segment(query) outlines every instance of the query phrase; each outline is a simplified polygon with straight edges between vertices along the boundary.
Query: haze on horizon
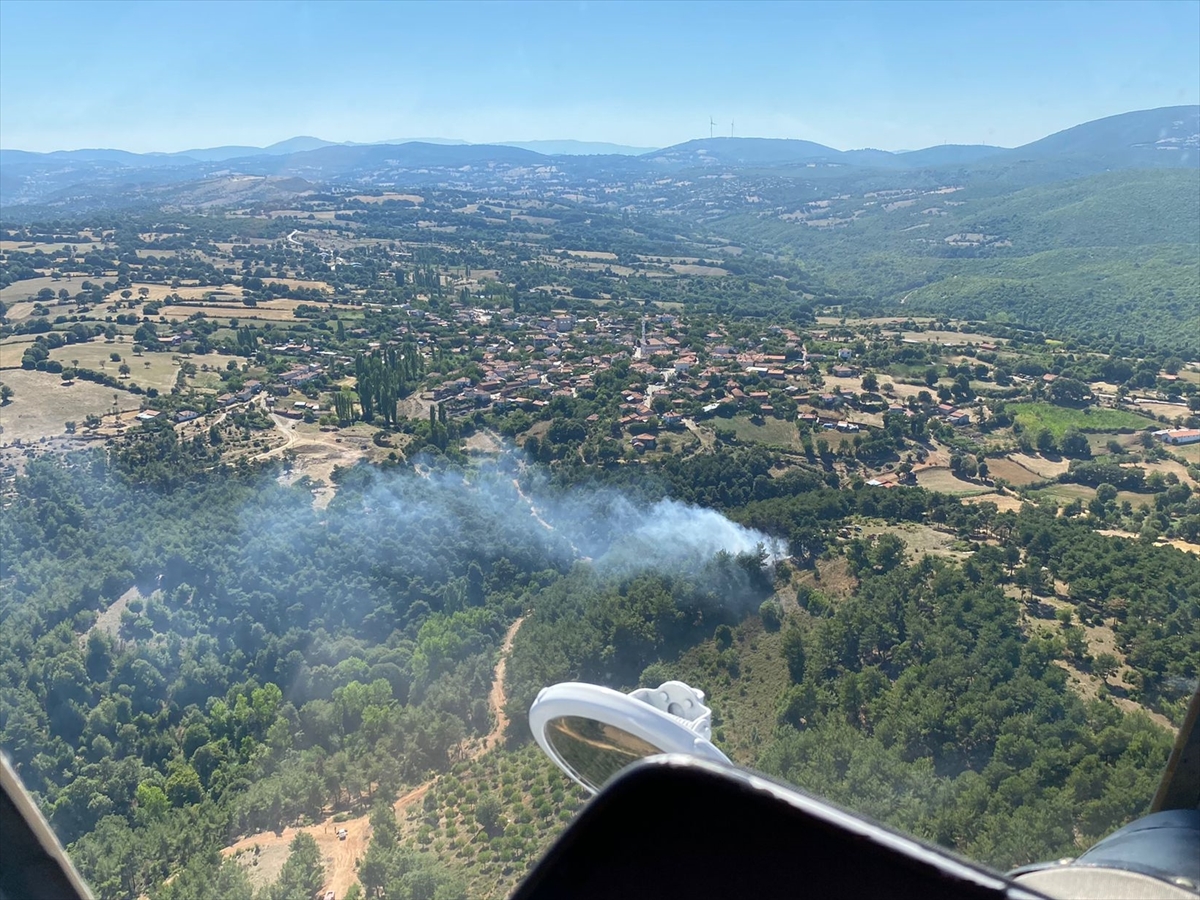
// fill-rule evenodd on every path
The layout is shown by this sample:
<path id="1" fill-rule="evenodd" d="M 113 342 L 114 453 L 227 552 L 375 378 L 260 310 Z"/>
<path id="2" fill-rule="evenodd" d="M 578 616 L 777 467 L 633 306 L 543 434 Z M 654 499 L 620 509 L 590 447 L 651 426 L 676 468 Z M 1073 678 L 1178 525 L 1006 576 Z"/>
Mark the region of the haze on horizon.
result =
<path id="1" fill-rule="evenodd" d="M 230 144 L 264 146 L 299 135 L 366 143 L 428 135 L 477 143 L 572 139 L 657 148 L 709 135 L 709 117 L 715 134 L 809 139 L 839 148 L 913 149 L 943 143 L 1019 145 L 1086 121 L 1131 110 L 1200 103 L 1200 0 L 1126 3 L 705 3 L 689 5 L 638 2 L 399 4 L 295 2 L 230 4 L 223 3 L 37 2 L 6 0 L 0 7 L 0 147 L 36 151 L 97 148 L 168 152 Z"/>

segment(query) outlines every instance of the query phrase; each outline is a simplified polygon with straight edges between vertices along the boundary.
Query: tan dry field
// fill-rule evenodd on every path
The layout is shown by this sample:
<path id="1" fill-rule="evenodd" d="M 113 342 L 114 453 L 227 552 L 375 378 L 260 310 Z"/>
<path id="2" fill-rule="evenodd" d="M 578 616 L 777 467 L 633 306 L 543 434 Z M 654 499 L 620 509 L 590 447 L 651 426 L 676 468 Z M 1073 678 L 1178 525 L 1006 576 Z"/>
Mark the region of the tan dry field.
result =
<path id="1" fill-rule="evenodd" d="M 332 293 L 333 289 L 328 283 L 321 281 L 309 280 L 286 277 L 272 277 L 263 279 L 267 283 L 273 283 L 282 284 L 295 289 L 316 289 Z"/>
<path id="2" fill-rule="evenodd" d="M 961 495 L 972 494 L 987 494 L 992 492 L 990 488 L 978 483 L 961 479 L 952 473 L 948 467 L 936 466 L 916 471 L 916 479 L 919 486 L 926 489 L 949 494 Z"/>
<path id="3" fill-rule="evenodd" d="M 26 348 L 35 341 L 36 335 L 17 335 L 5 338 L 0 344 L 0 370 L 7 369 L 19 369 L 21 365 L 21 359 Z"/>
<path id="4" fill-rule="evenodd" d="M 1165 476 L 1173 472 L 1182 483 L 1194 486 L 1198 483 L 1189 475 L 1185 466 L 1173 460 L 1163 460 L 1151 462 L 1125 463 L 1122 467 L 1138 467 L 1143 468 L 1148 476 L 1156 471 Z"/>
<path id="5" fill-rule="evenodd" d="M 1057 500 L 1068 503 L 1077 499 L 1087 503 L 1096 496 L 1096 490 L 1089 486 L 1078 484 L 1054 484 L 1037 493 L 1055 498 Z M 1143 494 L 1127 491 L 1119 491 L 1115 502 L 1120 503 L 1128 501 L 1133 506 L 1153 504 L 1153 494 Z"/>
<path id="6" fill-rule="evenodd" d="M 858 393 L 862 391 L 861 382 L 863 376 L 840 377 L 822 374 L 823 386 L 821 390 L 824 393 L 835 393 L 835 388 L 840 388 L 842 393 L 847 394 Z"/>
<path id="7" fill-rule="evenodd" d="M 616 261 L 618 257 L 616 253 L 604 251 L 595 251 L 573 250 L 562 248 L 557 248 L 551 252 L 558 254 L 566 254 L 570 256 L 582 259 Z"/>
<path id="8" fill-rule="evenodd" d="M 1160 546 L 1165 545 L 1172 546 L 1182 551 L 1200 555 L 1200 544 L 1190 542 L 1180 539 L 1174 539 L 1155 542 Z"/>
<path id="9" fill-rule="evenodd" d="M 123 361 L 132 368 L 128 380 L 144 388 L 154 387 L 160 391 L 168 391 L 174 386 L 179 364 L 176 359 L 180 354 L 172 352 L 145 352 L 140 357 L 133 354 L 130 343 L 109 343 L 101 339 L 79 344 L 64 346 L 50 351 L 50 358 L 70 366 L 77 359 L 79 366 L 119 377 L 119 367 Z M 213 353 L 205 355 L 194 355 L 188 359 L 199 368 L 204 363 L 211 369 L 223 369 L 231 359 L 242 363 L 240 358 Z M 109 355 L 114 352 L 120 353 L 122 362 L 112 361 Z"/>
<path id="10" fill-rule="evenodd" d="M 78 248 L 79 252 L 86 253 L 93 249 L 104 248 L 111 245 L 85 241 L 51 242 L 47 243 L 7 240 L 0 240 L 0 252 L 17 252 L 32 253 L 39 250 L 46 254 L 54 253 L 65 249 L 70 250 Z"/>
<path id="11" fill-rule="evenodd" d="M 295 308 L 301 301 L 279 300 L 260 303 L 253 307 L 248 307 L 242 304 L 223 304 L 211 303 L 163 306 L 159 314 L 169 319 L 183 320 L 193 315 L 202 314 L 210 318 L 225 319 L 272 321 L 296 321 Z"/>
<path id="12" fill-rule="evenodd" d="M 568 263 L 568 267 L 575 270 L 590 271 L 610 271 L 619 276 L 629 276 L 635 274 L 636 270 L 632 268 L 614 263 L 601 262 L 575 261 Z"/>
<path id="13" fill-rule="evenodd" d="M 1012 485 L 1023 486 L 1040 481 L 1045 480 L 1045 476 L 1039 474 L 1026 467 L 1010 456 L 997 459 L 988 459 L 989 474 L 993 478 L 1002 478 Z"/>
<path id="14" fill-rule="evenodd" d="M 356 200 L 366 203 L 382 203 L 388 201 L 407 201 L 418 205 L 424 203 L 424 198 L 419 195 L 411 194 L 389 193 L 385 193 L 379 196 L 365 195 L 360 194 L 352 196 L 347 199 Z"/>
<path id="15" fill-rule="evenodd" d="M 1133 405 L 1133 409 L 1149 413 L 1156 417 L 1165 417 L 1169 422 L 1178 417 L 1186 418 L 1190 414 L 1186 404 L 1176 404 L 1154 401 L 1141 401 Z M 1145 427 L 1150 427 L 1155 425 L 1154 421 L 1146 420 Z"/>
<path id="16" fill-rule="evenodd" d="M 1044 479 L 1054 478 L 1068 471 L 1069 461 L 1065 459 L 1053 460 L 1038 456 L 1034 456 L 1021 453 L 1011 453 L 1007 458 L 1016 464 Z"/>
<path id="17" fill-rule="evenodd" d="M 924 385 L 904 384 L 894 380 L 890 375 L 882 374 L 878 376 L 881 389 L 890 383 L 892 387 L 890 393 L 881 391 L 882 395 L 886 398 L 893 397 L 900 400 L 905 400 L 916 397 L 923 391 L 932 395 L 936 389 L 931 390 Z"/>
<path id="18" fill-rule="evenodd" d="M 670 264 L 671 270 L 679 274 L 684 275 L 715 277 L 720 277 L 728 275 L 728 271 L 722 268 L 718 267 L 688 264 Z"/>
<path id="19" fill-rule="evenodd" d="M 1200 443 L 1176 447 L 1171 448 L 1170 452 L 1192 464 L 1200 464 Z"/>
<path id="20" fill-rule="evenodd" d="M 514 214 L 511 218 L 515 221 L 523 221 L 532 225 L 551 225 L 556 224 L 557 220 L 552 218 L 526 215 L 523 214 L 519 215 Z"/>
<path id="21" fill-rule="evenodd" d="M 1021 509 L 1023 502 L 1020 498 L 1011 495 L 992 492 L 984 494 L 978 494 L 962 497 L 962 502 L 975 505 L 987 502 L 995 503 L 999 512 L 1011 511 L 1016 512 Z"/>
<path id="22" fill-rule="evenodd" d="M 65 278 L 55 279 L 47 274 L 36 278 L 20 280 L 0 289 L 0 300 L 7 304 L 19 301 L 34 299 L 42 288 L 51 288 L 56 294 L 60 289 L 65 288 L 73 295 L 82 289 L 82 278 L 69 280 Z"/>
<path id="23" fill-rule="evenodd" d="M 111 411 L 116 394 L 118 408 L 123 411 L 140 409 L 141 398 L 123 391 L 85 381 L 77 381 L 65 387 L 59 374 L 17 369 L 4 372 L 3 381 L 14 390 L 14 397 L 8 405 L 0 408 L 0 444 L 10 444 L 17 440 L 29 442 L 65 434 L 65 421 L 77 421 L 82 428 L 83 419 L 89 414 L 101 415 Z"/>
<path id="24" fill-rule="evenodd" d="M 1115 441 L 1122 447 L 1127 449 L 1139 446 L 1140 440 L 1140 435 L 1136 433 L 1128 434 L 1106 432 L 1104 433 L 1088 433 L 1084 435 L 1088 441 L 1092 454 L 1098 456 L 1110 453 L 1107 446 L 1110 441 Z"/>
<path id="25" fill-rule="evenodd" d="M 32 315 L 35 303 L 30 301 L 20 301 L 8 305 L 6 317 L 11 323 L 21 322 L 28 318 Z M 48 307 L 53 310 L 56 307 Z"/>
<path id="26" fill-rule="evenodd" d="M 290 209 L 283 210 L 273 210 L 267 213 L 265 217 L 274 219 L 279 218 L 294 218 L 302 220 L 309 219 L 309 217 L 317 221 L 333 221 L 336 215 L 334 211 L 324 211 L 312 212 L 304 210 Z"/>
<path id="27" fill-rule="evenodd" d="M 135 298 L 140 298 L 139 289 L 146 288 L 148 292 L 145 299 L 149 301 L 161 301 L 174 294 L 185 300 L 203 300 L 206 295 L 216 294 L 240 300 L 243 294 L 241 287 L 231 284 L 218 286 L 182 285 L 177 288 L 162 284 L 136 282 L 130 286 Z"/>
<path id="28" fill-rule="evenodd" d="M 816 324 L 823 326 L 835 326 L 840 324 L 844 321 L 849 324 L 869 326 L 874 325 L 884 326 L 889 325 L 895 325 L 910 321 L 919 324 L 926 324 L 935 321 L 933 317 L 917 316 L 884 316 L 860 318 L 855 316 L 845 316 L 847 317 L 823 315 L 816 317 Z"/>
<path id="29" fill-rule="evenodd" d="M 949 346 L 957 346 L 969 343 L 994 342 L 994 340 L 985 335 L 933 330 L 921 332 L 906 332 L 902 334 L 903 339 L 920 343 L 934 343 Z"/>

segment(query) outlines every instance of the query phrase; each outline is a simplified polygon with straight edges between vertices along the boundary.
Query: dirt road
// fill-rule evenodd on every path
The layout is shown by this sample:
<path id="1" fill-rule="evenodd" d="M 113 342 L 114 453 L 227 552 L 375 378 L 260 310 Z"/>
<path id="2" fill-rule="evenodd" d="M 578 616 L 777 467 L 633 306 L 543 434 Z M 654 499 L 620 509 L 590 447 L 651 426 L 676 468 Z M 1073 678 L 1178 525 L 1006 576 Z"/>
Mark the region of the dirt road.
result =
<path id="1" fill-rule="evenodd" d="M 272 831 L 249 836 L 224 849 L 221 855 L 228 857 L 239 852 L 248 852 L 247 860 L 252 859 L 255 846 L 259 849 L 258 864 L 249 871 L 257 889 L 275 879 L 287 856 L 288 846 L 297 833 L 306 832 L 314 838 L 323 858 L 326 880 L 321 892 L 332 890 L 337 898 L 343 898 L 357 878 L 357 864 L 366 851 L 370 836 L 369 816 L 365 815 L 336 823 L 331 816 L 318 824 L 301 828 L 287 827 L 279 835 Z M 516 634 L 524 620 L 522 616 L 511 624 L 503 639 L 489 694 L 489 707 L 493 716 L 493 727 L 482 739 L 465 740 L 459 751 L 463 758 L 474 760 L 500 743 L 508 723 L 504 710 L 507 699 L 505 684 L 506 664 Z M 438 781 L 438 776 L 408 791 L 397 799 L 393 807 L 399 820 L 410 805 L 422 801 L 426 794 Z M 344 840 L 338 840 L 338 829 L 345 829 L 347 835 Z"/>

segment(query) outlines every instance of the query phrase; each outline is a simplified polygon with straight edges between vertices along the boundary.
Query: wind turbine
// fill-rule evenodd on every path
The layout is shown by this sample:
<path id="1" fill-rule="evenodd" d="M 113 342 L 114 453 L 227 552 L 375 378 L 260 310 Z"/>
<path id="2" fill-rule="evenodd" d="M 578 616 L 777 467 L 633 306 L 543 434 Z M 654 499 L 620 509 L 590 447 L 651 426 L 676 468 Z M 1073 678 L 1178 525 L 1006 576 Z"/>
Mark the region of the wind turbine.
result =
<path id="1" fill-rule="evenodd" d="M 713 136 L 713 130 L 715 126 L 715 121 L 710 114 L 710 140 Z"/>
<path id="2" fill-rule="evenodd" d="M 735 122 L 731 120 L 730 131 L 730 137 L 733 138 L 734 136 L 734 128 Z"/>

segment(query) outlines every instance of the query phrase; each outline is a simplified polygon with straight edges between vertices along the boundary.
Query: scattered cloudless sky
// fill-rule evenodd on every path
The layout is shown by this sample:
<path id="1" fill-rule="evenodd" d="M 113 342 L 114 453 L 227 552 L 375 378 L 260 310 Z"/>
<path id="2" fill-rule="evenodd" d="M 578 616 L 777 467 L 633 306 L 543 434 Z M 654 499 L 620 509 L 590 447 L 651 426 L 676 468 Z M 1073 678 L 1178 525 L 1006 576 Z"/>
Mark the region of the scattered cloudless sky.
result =
<path id="1" fill-rule="evenodd" d="M 297 135 L 364 142 L 435 136 L 477 142 L 568 138 L 657 147 L 708 135 L 710 115 L 718 133 L 808 139 L 840 148 L 912 149 L 945 142 L 1014 146 L 1091 119 L 1136 109 L 1200 103 L 1200 1 L 1142 0 L 1135 2 L 748 2 L 361 2 L 64 2 L 0 1 L 0 147 L 35 150 L 111 147 L 144 152 L 233 144 L 264 145 Z"/>

